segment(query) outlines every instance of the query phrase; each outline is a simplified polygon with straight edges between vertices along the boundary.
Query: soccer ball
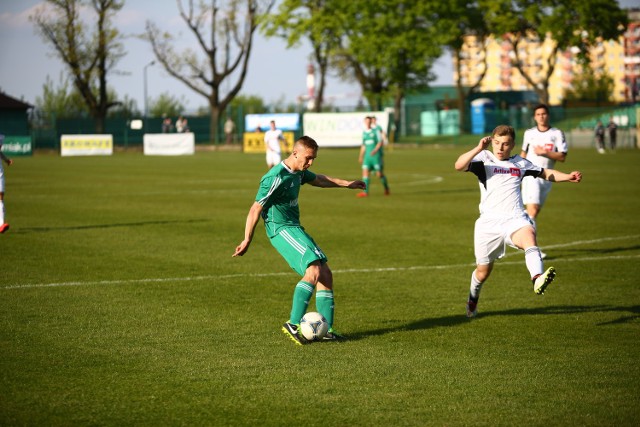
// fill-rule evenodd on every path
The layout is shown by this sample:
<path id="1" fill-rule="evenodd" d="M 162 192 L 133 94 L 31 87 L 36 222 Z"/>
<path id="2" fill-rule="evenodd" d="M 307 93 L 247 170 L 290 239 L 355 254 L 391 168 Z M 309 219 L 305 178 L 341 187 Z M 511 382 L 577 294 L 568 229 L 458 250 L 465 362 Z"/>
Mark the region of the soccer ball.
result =
<path id="1" fill-rule="evenodd" d="M 329 326 L 325 318 L 320 314 L 316 312 L 308 312 L 302 318 L 300 326 L 300 331 L 304 338 L 308 341 L 320 340 L 327 334 Z"/>

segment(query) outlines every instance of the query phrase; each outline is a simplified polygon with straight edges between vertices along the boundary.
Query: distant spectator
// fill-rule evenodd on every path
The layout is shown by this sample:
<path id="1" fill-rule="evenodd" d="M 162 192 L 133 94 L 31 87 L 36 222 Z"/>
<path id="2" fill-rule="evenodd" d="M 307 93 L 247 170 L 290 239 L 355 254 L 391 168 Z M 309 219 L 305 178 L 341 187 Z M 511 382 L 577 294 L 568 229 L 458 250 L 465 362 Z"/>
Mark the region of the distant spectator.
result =
<path id="1" fill-rule="evenodd" d="M 607 127 L 609 134 L 610 146 L 611 150 L 615 150 L 616 146 L 617 136 L 617 126 L 612 116 Z"/>
<path id="2" fill-rule="evenodd" d="M 184 120 L 182 116 L 179 116 L 177 120 L 176 121 L 175 128 L 176 126 L 176 132 L 180 133 L 184 132 Z"/>
<path id="3" fill-rule="evenodd" d="M 170 117 L 166 117 L 163 119 L 162 126 L 162 133 L 171 133 L 173 130 L 173 125 Z"/>
<path id="4" fill-rule="evenodd" d="M 186 118 L 182 118 L 181 127 L 181 131 L 179 132 L 185 133 L 189 133 L 190 131 L 189 124 L 188 126 L 188 121 Z"/>
<path id="5" fill-rule="evenodd" d="M 234 133 L 235 129 L 235 125 L 233 121 L 230 117 L 227 117 L 227 118 L 224 124 L 224 133 L 225 131 L 226 141 L 225 139 L 226 144 L 232 144 L 233 142 Z"/>
<path id="6" fill-rule="evenodd" d="M 597 150 L 600 154 L 604 154 L 605 152 L 605 129 L 603 125 L 601 120 L 598 120 L 595 129 L 595 135 Z"/>
<path id="7" fill-rule="evenodd" d="M 4 189 L 5 185 L 4 172 L 2 164 L 3 160 L 8 166 L 12 165 L 13 161 L 6 156 L 1 150 L 5 136 L 0 133 L 0 234 L 3 233 L 9 229 L 9 224 L 5 222 L 5 218 L 4 195 Z"/>

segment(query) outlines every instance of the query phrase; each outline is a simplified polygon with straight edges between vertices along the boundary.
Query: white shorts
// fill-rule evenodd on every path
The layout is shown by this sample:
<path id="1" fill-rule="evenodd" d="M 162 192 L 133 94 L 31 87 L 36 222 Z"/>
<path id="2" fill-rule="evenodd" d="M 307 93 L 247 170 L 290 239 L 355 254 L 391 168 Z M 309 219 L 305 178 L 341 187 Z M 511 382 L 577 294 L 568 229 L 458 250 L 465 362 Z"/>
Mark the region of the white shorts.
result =
<path id="1" fill-rule="evenodd" d="M 277 152 L 271 151 L 267 151 L 266 156 L 266 161 L 268 165 L 276 165 L 280 163 L 281 161 L 281 154 Z"/>
<path id="2" fill-rule="evenodd" d="M 5 189 L 5 184 L 4 171 L 2 165 L 0 164 L 0 193 L 4 193 Z M 1 158 L 0 160 L 0 163 L 2 162 Z"/>
<path id="3" fill-rule="evenodd" d="M 543 206 L 552 186 L 552 182 L 548 181 L 544 179 L 527 176 L 522 180 L 522 197 L 524 205 L 534 204 Z"/>
<path id="4" fill-rule="evenodd" d="M 481 217 L 476 220 L 474 231 L 474 249 L 477 265 L 486 265 L 504 256 L 507 245 L 517 248 L 511 240 L 512 234 L 524 227 L 529 226 L 534 227 L 527 215 L 520 217 L 510 218 L 488 217 Z"/>

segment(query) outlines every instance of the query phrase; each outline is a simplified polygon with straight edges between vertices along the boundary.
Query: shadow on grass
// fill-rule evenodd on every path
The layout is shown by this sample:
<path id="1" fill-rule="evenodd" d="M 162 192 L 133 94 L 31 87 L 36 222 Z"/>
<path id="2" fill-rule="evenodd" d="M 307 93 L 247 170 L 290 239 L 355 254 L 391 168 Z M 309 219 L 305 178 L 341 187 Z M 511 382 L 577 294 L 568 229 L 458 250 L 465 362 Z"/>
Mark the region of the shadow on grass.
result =
<path id="1" fill-rule="evenodd" d="M 624 307 L 619 307 L 600 305 L 595 306 L 555 306 L 535 308 L 509 309 L 511 310 L 481 312 L 478 318 L 485 318 L 495 316 L 543 315 L 563 315 L 579 313 L 614 312 L 631 313 L 608 322 L 598 323 L 597 326 L 625 323 L 640 319 L 640 305 L 636 305 Z M 475 320 L 466 318 L 463 312 L 459 315 L 447 316 L 436 318 L 428 318 L 415 321 L 404 325 L 349 334 L 349 341 L 396 332 L 422 330 L 440 327 L 451 327 L 469 323 Z"/>
<path id="2" fill-rule="evenodd" d="M 564 258 L 568 256 L 575 255 L 588 255 L 592 254 L 597 255 L 611 254 L 619 252 L 624 252 L 635 251 L 640 249 L 640 245 L 631 245 L 633 246 L 628 246 L 602 249 L 600 248 L 568 249 L 563 249 L 562 251 L 558 252 L 557 256 L 552 256 L 554 255 L 552 250 L 549 250 L 550 253 L 545 260 L 547 261 L 556 258 Z"/>
<path id="3" fill-rule="evenodd" d="M 103 229 L 125 227 L 134 227 L 158 225 L 190 224 L 210 221 L 207 219 L 195 219 L 193 220 L 171 220 L 149 221 L 125 223 L 105 224 L 88 225 L 78 226 L 54 227 L 42 227 L 22 228 L 15 230 L 12 227 L 11 232 L 13 234 L 19 234 L 36 233 L 56 231 L 67 231 L 82 230 Z"/>

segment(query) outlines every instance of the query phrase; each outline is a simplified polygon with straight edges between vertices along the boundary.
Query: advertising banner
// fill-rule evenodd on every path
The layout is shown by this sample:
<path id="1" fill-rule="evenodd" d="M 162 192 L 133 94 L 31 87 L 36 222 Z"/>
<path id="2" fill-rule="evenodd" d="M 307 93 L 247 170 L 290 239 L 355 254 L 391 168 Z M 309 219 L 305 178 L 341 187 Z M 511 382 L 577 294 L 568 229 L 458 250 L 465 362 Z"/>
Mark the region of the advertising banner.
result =
<path id="1" fill-rule="evenodd" d="M 79 134 L 77 135 L 61 135 L 61 156 L 85 156 L 108 155 L 113 155 L 113 138 L 111 134 L 107 134 L 85 135 Z"/>
<path id="2" fill-rule="evenodd" d="M 195 153 L 195 140 L 194 133 L 191 132 L 187 133 L 149 134 L 144 134 L 143 138 L 144 152 L 145 155 L 163 155 L 167 156 L 192 155 Z"/>
<path id="3" fill-rule="evenodd" d="M 243 138 L 243 152 L 248 153 L 265 153 L 266 151 L 264 140 L 264 133 L 258 132 L 245 132 Z M 295 137 L 293 132 L 283 132 L 283 134 L 285 141 L 281 142 L 281 149 L 283 153 L 289 153 L 292 151 Z"/>
<path id="4" fill-rule="evenodd" d="M 389 113 L 382 111 L 376 112 L 333 113 L 305 113 L 303 117 L 303 124 L 304 134 L 310 136 L 317 142 L 320 147 L 357 147 L 361 145 L 362 141 L 362 135 L 364 128 L 364 118 L 367 116 L 375 116 L 378 124 L 388 133 L 389 119 Z"/>
<path id="5" fill-rule="evenodd" d="M 32 155 L 32 144 L 30 136 L 4 136 L 4 141 L 0 142 L 2 145 L 2 152 L 10 157 L 15 156 L 27 156 Z"/>
<path id="6" fill-rule="evenodd" d="M 258 128 L 263 132 L 270 129 L 270 122 L 275 120 L 276 128 L 285 131 L 296 131 L 300 129 L 300 115 L 296 113 L 276 113 L 274 114 L 249 114 L 245 116 L 245 130 L 248 132 L 255 132 Z"/>

